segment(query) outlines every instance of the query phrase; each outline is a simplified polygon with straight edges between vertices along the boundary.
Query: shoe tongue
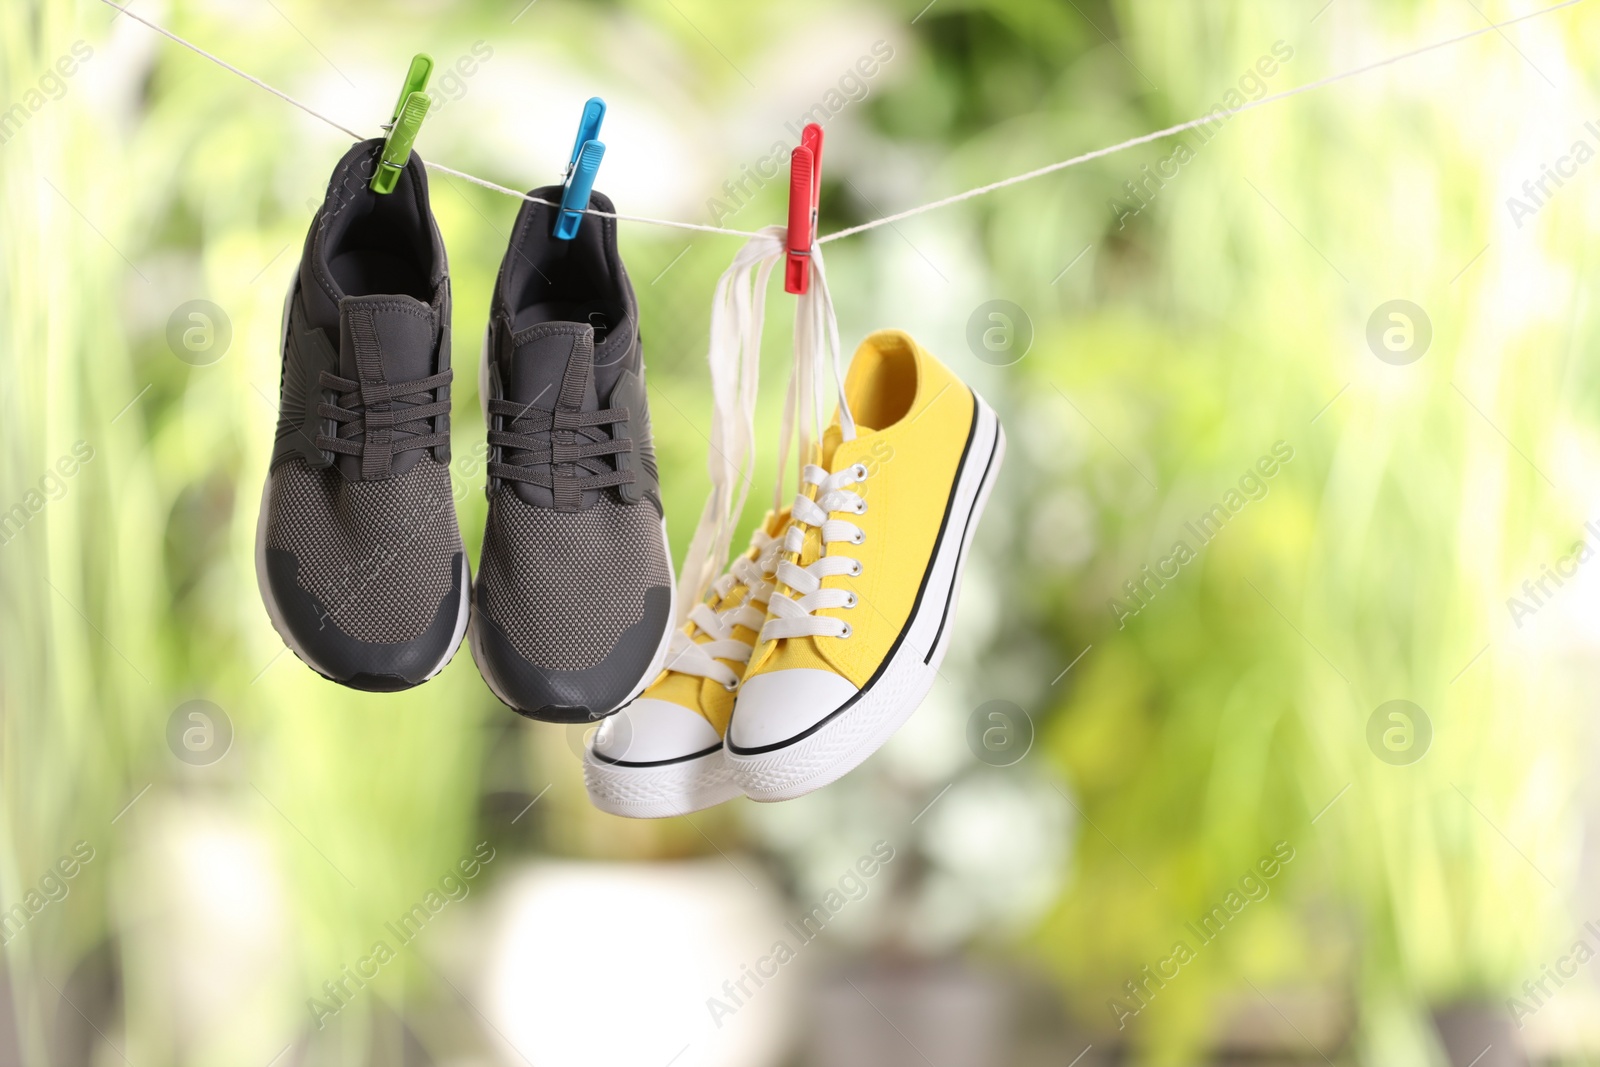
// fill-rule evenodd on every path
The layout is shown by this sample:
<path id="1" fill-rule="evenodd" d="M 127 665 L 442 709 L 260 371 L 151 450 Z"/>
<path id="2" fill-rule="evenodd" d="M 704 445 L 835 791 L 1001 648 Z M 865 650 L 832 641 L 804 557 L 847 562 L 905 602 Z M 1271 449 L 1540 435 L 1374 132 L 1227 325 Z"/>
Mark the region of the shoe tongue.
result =
<path id="1" fill-rule="evenodd" d="M 339 302 L 339 376 L 361 383 L 383 382 L 390 385 L 428 378 L 436 372 L 437 315 L 431 306 L 404 295 L 344 297 Z M 395 452 L 388 461 L 365 461 L 359 456 L 339 455 L 335 463 L 344 476 L 352 481 L 392 476 L 407 473 L 423 453 L 418 449 Z M 374 410 L 388 409 L 391 405 L 379 404 Z"/>
<path id="2" fill-rule="evenodd" d="M 826 429 L 819 446 L 820 452 L 821 465 L 825 470 L 832 471 L 835 454 L 842 441 L 842 433 L 840 428 L 836 423 Z"/>
<path id="3" fill-rule="evenodd" d="M 593 327 L 585 322 L 544 322 L 511 335 L 512 354 L 505 396 L 513 403 L 545 411 L 593 412 L 600 409 L 595 380 Z M 559 507 L 565 510 L 592 505 L 599 496 L 596 490 L 577 492 L 562 484 L 559 491 L 525 482 L 512 482 L 516 492 L 525 502 L 542 507 Z M 519 465 L 528 462 L 532 455 L 524 450 L 511 450 L 506 461 Z M 556 473 L 579 478 L 586 472 L 568 463 L 558 468 Z"/>
<path id="4" fill-rule="evenodd" d="M 600 410 L 593 369 L 593 328 L 586 323 L 568 322 L 547 322 L 513 334 L 511 363 L 506 399 L 546 410 L 562 409 L 588 412 Z"/>
<path id="5" fill-rule="evenodd" d="M 435 341 L 437 334 L 437 316 L 430 306 L 410 297 L 401 295 L 345 297 L 339 303 L 340 331 L 339 352 L 340 376 L 359 381 L 380 379 L 392 383 L 422 379 L 435 373 Z"/>

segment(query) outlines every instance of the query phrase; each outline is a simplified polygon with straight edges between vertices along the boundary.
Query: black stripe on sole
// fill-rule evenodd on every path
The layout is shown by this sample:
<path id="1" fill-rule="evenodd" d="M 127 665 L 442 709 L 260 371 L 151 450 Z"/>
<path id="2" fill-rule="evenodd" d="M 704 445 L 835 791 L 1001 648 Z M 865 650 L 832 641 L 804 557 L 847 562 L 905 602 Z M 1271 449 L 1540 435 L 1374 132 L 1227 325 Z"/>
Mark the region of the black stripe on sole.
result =
<path id="1" fill-rule="evenodd" d="M 682 763 L 702 758 L 722 750 L 724 744 L 720 742 L 701 751 L 683 756 L 654 761 L 627 761 L 606 756 L 591 748 L 588 754 L 598 762 L 608 765 L 627 768 L 652 768 Z"/>

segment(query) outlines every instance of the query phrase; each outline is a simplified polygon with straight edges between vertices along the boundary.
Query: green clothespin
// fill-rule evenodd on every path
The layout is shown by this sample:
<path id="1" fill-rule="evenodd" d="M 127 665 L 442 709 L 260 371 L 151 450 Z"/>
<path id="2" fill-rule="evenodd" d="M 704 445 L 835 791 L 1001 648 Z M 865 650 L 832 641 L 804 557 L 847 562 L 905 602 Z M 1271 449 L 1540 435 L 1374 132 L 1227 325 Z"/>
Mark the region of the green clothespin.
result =
<path id="1" fill-rule="evenodd" d="M 375 192 L 386 195 L 396 188 L 399 177 L 409 160 L 412 148 L 431 103 L 425 91 L 434 66 L 432 57 L 419 53 L 413 57 L 391 121 L 385 128 L 388 132 L 371 185 Z"/>

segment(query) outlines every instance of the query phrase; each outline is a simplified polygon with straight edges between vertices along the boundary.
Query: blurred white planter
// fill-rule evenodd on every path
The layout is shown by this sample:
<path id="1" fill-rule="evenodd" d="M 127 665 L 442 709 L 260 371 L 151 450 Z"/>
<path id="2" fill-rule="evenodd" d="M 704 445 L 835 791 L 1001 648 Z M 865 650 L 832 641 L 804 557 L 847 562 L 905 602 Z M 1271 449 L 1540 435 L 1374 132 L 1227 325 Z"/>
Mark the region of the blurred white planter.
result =
<path id="1" fill-rule="evenodd" d="M 129 1022 L 127 1057 L 134 1061 L 234 1063 L 289 1044 L 309 1017 L 301 1014 L 305 985 L 290 949 L 294 934 L 288 920 L 280 858 L 253 824 L 209 793 L 165 795 L 158 792 L 144 800 L 118 828 L 135 840 L 120 861 L 108 846 L 94 863 L 116 866 L 112 884 L 125 887 L 113 896 L 126 973 L 125 1011 Z"/>
<path id="2" fill-rule="evenodd" d="M 642 1063 L 683 1067 L 772 1067 L 782 1061 L 790 1043 L 798 998 L 804 983 L 805 952 L 758 987 L 746 976 L 747 997 L 731 999 L 723 983 L 740 979 L 785 936 L 783 899 L 748 860 L 737 871 L 729 861 L 715 859 L 652 864 L 567 862 L 534 864 L 509 876 L 498 888 L 488 939 L 493 946 L 483 999 L 496 1031 L 516 1049 L 503 1049 L 507 1062 L 529 1062 L 542 1067 L 639 1067 Z M 736 1009 L 715 1019 L 707 1001 L 714 997 Z"/>

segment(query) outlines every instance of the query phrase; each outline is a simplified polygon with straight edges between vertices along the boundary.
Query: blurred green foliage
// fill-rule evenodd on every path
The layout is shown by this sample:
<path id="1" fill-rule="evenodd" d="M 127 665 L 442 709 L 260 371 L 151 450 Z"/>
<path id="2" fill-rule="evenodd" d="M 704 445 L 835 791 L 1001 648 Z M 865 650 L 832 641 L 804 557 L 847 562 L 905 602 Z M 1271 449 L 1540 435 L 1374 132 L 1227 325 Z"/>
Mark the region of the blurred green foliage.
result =
<path id="1" fill-rule="evenodd" d="M 1504 601 L 1580 536 L 1596 457 L 1595 315 L 1583 285 L 1598 218 L 1575 187 L 1524 229 L 1508 224 L 1503 196 L 1579 132 L 1600 31 L 1567 14 L 1515 32 L 1531 59 L 1491 33 L 1436 58 L 1226 121 L 1135 213 L 1128 188 L 1173 155 L 1175 142 L 1149 145 L 827 249 L 845 334 L 908 325 L 1002 410 L 1014 448 L 980 544 L 995 610 L 952 669 L 961 700 L 1005 696 L 1032 712 L 1041 741 L 1016 774 L 1069 801 L 1082 821 L 1055 901 L 1026 936 L 971 937 L 967 947 L 1045 963 L 1082 1028 L 1153 1062 L 1187 1063 L 1263 991 L 1309 990 L 1353 1021 L 1349 1056 L 1372 1064 L 1439 1060 L 1427 1012 L 1455 1002 L 1500 1004 L 1573 929 L 1594 627 L 1570 601 L 1520 629 Z M 79 39 L 94 56 L 0 148 L 3 509 L 21 501 L 80 440 L 94 455 L 0 552 L 4 772 L 0 897 L 15 902 L 80 840 L 96 855 L 65 897 L 4 949 L 25 1062 L 88 1062 L 68 1001 L 115 1025 L 131 1063 L 232 1063 L 303 1035 L 305 998 L 370 945 L 372 931 L 491 832 L 508 854 L 673 859 L 747 839 L 791 882 L 809 875 L 746 804 L 663 824 L 624 823 L 587 807 L 568 733 L 524 725 L 493 701 L 464 655 L 426 687 L 393 697 L 335 690 L 284 653 L 257 602 L 251 548 L 275 405 L 280 293 L 342 137 L 91 0 L 32 0 L 0 9 L 0 106 L 21 100 Z M 516 187 L 552 181 L 577 118 L 492 88 L 549 65 L 587 94 L 662 100 L 648 132 L 711 153 L 705 185 L 677 198 L 685 219 L 781 122 L 833 73 L 783 92 L 779 43 L 793 26 L 839 26 L 896 43 L 892 70 L 829 136 L 823 232 L 1203 114 L 1281 45 L 1288 51 L 1260 91 L 1281 90 L 1478 25 L 1447 3 L 1251 2 L 940 0 L 934 5 L 585 4 L 545 0 L 512 22 L 502 3 L 150 4 L 148 15 L 308 100 L 388 104 L 407 55 L 424 46 L 442 61 L 491 40 L 496 62 L 423 129 L 420 152 Z M 673 545 L 680 554 L 704 494 L 706 305 L 733 242 L 625 225 L 623 251 L 639 291 Z M 454 266 L 458 441 L 482 439 L 473 357 L 515 202 L 438 175 L 432 195 Z M 451 998 L 428 964 L 408 956 L 331 1031 L 306 1034 L 308 1063 L 382 1062 L 386 1028 Z M 1295 855 L 1229 927 L 1119 1031 L 1113 1001 L 1139 1008 L 1127 988 L 1281 843 Z M 1135 583 L 1279 441 L 1293 457 L 1136 615 L 1117 618 Z M 187 767 L 168 750 L 168 716 L 191 698 L 214 700 L 232 721 L 233 751 L 213 767 Z M 968 313 L 995 296 L 1025 309 L 1035 341 L 1015 366 L 992 367 L 966 347 Z M 1418 302 L 1434 326 L 1431 350 L 1409 367 L 1379 362 L 1365 341 L 1373 309 L 1396 297 Z M 196 297 L 216 301 L 232 322 L 232 350 L 207 367 L 175 359 L 166 335 L 172 309 Z M 1389 699 L 1414 700 L 1432 720 L 1432 747 L 1418 763 L 1394 767 L 1368 748 L 1368 718 Z M 476 449 L 457 447 L 458 511 L 474 553 L 484 522 Z M 787 360 L 787 306 L 774 299 L 762 413 L 772 426 Z M 257 922 L 276 939 L 224 969 L 203 932 Z M 774 181 L 730 224 L 752 228 L 780 219 L 785 191 Z M 894 775 L 875 763 L 838 794 L 864 809 Z M 212 982 L 229 1006 L 201 1025 L 180 1014 Z M 202 861 L 193 842 L 239 840 L 259 848 Z M 241 910 L 196 920 L 196 908 L 226 897 Z"/>

